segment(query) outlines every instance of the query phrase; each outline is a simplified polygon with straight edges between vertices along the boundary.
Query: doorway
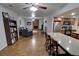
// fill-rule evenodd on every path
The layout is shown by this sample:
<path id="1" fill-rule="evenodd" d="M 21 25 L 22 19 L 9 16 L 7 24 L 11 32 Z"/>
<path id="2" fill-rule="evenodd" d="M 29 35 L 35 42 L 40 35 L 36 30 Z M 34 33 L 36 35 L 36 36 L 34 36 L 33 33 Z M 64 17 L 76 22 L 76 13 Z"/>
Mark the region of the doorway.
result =
<path id="1" fill-rule="evenodd" d="M 33 30 L 38 30 L 39 28 L 39 19 L 35 19 L 33 22 Z"/>

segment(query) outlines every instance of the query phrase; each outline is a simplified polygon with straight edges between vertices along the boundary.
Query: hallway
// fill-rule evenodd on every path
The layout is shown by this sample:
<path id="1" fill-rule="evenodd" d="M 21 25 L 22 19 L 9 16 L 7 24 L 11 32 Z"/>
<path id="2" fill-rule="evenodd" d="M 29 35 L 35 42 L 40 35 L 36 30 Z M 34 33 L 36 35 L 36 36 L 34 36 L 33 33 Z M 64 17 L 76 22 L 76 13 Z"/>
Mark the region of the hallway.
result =
<path id="1" fill-rule="evenodd" d="M 1 51 L 0 50 L 0 55 L 5 56 L 45 56 L 49 55 L 47 54 L 44 46 L 45 42 L 45 39 L 44 34 L 40 34 L 42 33 L 38 31 L 34 31 L 33 36 L 31 37 L 23 37 L 21 36 L 20 38 L 14 45 L 6 47 L 6 48 Z"/>

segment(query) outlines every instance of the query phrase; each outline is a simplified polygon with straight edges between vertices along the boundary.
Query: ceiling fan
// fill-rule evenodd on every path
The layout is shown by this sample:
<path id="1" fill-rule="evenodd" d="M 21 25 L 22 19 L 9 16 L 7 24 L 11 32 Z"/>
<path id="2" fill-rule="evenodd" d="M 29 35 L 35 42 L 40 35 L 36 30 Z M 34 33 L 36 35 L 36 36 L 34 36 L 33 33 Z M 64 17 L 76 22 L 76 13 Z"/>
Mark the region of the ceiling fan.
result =
<path id="1" fill-rule="evenodd" d="M 22 9 L 28 9 L 29 7 L 29 9 L 33 7 L 39 10 L 41 9 L 46 10 L 48 8 L 46 6 L 38 5 L 40 4 L 29 3 L 25 3 L 27 6 Z"/>

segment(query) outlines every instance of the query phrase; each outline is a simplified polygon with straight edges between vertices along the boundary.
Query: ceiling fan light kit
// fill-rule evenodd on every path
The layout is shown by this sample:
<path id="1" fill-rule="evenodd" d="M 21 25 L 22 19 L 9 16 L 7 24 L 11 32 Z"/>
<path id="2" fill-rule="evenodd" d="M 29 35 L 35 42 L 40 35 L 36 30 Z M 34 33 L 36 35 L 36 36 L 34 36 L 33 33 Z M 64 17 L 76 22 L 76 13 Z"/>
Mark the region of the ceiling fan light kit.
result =
<path id="1" fill-rule="evenodd" d="M 38 10 L 36 7 L 32 6 L 31 8 L 30 6 L 30 10 L 34 12 Z"/>

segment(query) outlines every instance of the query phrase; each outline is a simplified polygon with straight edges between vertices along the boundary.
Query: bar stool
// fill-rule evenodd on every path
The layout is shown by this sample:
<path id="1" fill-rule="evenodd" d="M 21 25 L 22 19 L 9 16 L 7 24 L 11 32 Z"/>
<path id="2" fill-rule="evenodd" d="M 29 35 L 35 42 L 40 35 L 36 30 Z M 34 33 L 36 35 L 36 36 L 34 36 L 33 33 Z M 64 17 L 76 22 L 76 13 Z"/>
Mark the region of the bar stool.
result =
<path id="1" fill-rule="evenodd" d="M 48 54 L 51 56 L 57 56 L 58 54 L 58 46 L 56 41 L 54 41 L 54 43 L 49 44 L 48 47 Z"/>
<path id="2" fill-rule="evenodd" d="M 52 39 L 51 42 L 51 55 L 53 56 L 57 56 L 58 54 L 58 45 L 57 41 L 56 41 Z"/>
<path id="3" fill-rule="evenodd" d="M 60 48 L 62 47 L 59 46 L 58 42 L 53 39 L 52 38 L 52 43 L 51 44 L 53 45 L 51 49 L 51 52 L 52 56 L 64 56 L 62 55 L 66 56 L 67 55 L 61 48 L 62 51 L 62 53 L 58 53 L 60 52 Z"/>
<path id="4" fill-rule="evenodd" d="M 48 34 L 47 36 L 46 43 L 46 51 L 50 50 L 49 49 L 49 47 L 51 43 L 51 38 Z"/>
<path id="5" fill-rule="evenodd" d="M 45 37 L 47 40 L 48 36 L 47 33 L 45 31 Z"/>
<path id="6" fill-rule="evenodd" d="M 46 46 L 46 50 L 48 53 L 48 54 L 52 56 L 53 55 L 57 55 L 58 53 L 58 46 L 57 42 L 53 39 L 52 40 L 49 34 L 48 36 L 46 32 L 45 34 L 46 39 L 45 46 Z"/>

